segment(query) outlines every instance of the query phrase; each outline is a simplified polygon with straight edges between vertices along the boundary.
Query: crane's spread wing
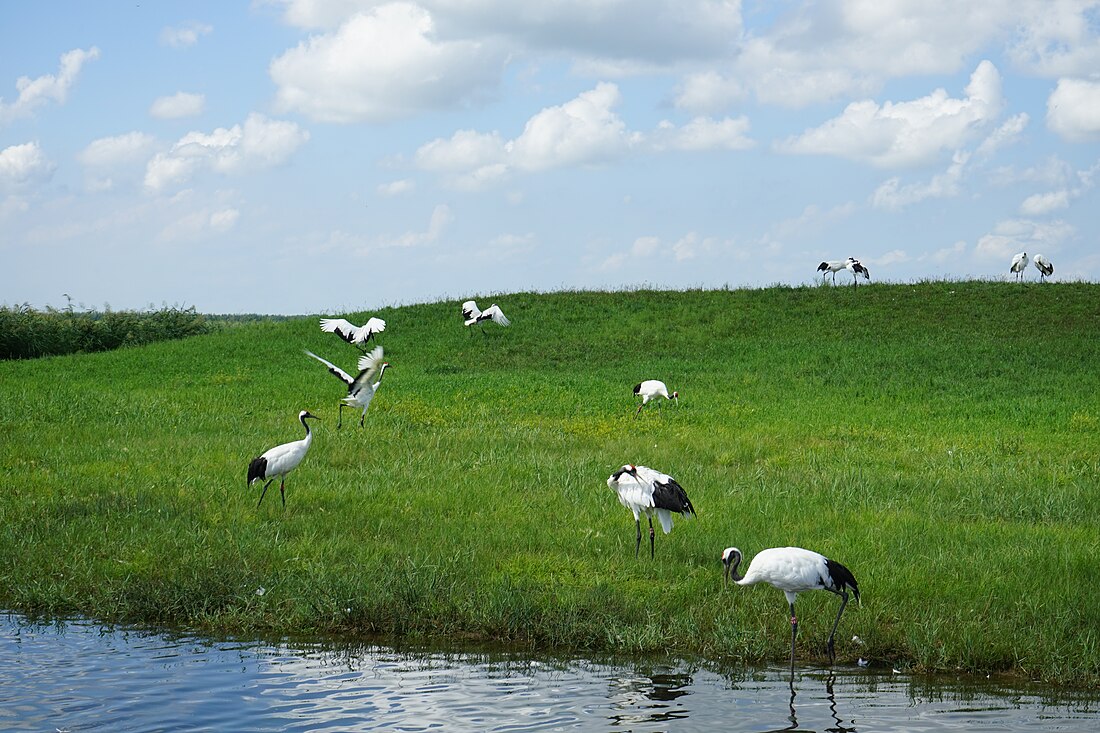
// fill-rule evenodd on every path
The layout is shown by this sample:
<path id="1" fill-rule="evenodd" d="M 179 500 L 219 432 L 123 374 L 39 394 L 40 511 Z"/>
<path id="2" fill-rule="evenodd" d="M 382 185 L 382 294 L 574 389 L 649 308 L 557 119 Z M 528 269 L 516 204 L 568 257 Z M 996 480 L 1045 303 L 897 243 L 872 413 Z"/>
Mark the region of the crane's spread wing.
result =
<path id="1" fill-rule="evenodd" d="M 481 314 L 482 318 L 489 317 L 495 322 L 502 326 L 509 326 L 510 322 L 497 305 L 493 304 Z"/>
<path id="2" fill-rule="evenodd" d="M 476 301 L 470 300 L 462 303 L 462 315 L 466 325 L 470 325 L 475 322 L 478 317 L 481 313 L 477 306 Z"/>
<path id="3" fill-rule="evenodd" d="M 324 364 L 328 367 L 329 372 L 331 373 L 342 381 L 350 388 L 355 381 L 353 377 L 338 367 L 326 360 L 307 350 L 305 353 Z"/>
<path id="4" fill-rule="evenodd" d="M 370 352 L 360 357 L 358 363 L 359 373 L 353 381 L 359 386 L 363 383 L 371 383 L 378 372 L 383 359 L 383 346 L 377 346 Z"/>
<path id="5" fill-rule="evenodd" d="M 359 330 L 356 340 L 358 342 L 364 342 L 372 336 L 385 330 L 386 326 L 386 322 L 382 319 L 375 317 L 371 317 Z"/>
<path id="6" fill-rule="evenodd" d="M 357 337 L 359 330 L 356 326 L 345 319 L 337 319 L 321 318 L 320 325 L 322 331 L 335 333 L 344 340 L 352 343 Z"/>

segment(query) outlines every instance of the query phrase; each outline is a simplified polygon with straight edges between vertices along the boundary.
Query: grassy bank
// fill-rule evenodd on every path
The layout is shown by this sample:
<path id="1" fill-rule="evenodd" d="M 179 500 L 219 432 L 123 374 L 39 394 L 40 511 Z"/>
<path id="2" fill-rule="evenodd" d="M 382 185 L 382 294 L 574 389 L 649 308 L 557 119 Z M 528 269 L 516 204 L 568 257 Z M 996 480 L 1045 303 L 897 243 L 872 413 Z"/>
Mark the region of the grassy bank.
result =
<path id="1" fill-rule="evenodd" d="M 1077 684 L 1100 684 L 1100 285 L 936 282 L 914 285 L 726 291 L 516 294 L 498 297 L 514 326 L 478 333 L 462 328 L 457 301 L 384 310 L 386 356 L 393 366 L 367 416 L 367 427 L 335 429 L 340 384 L 301 351 L 309 349 L 351 369 L 355 352 L 308 318 L 225 329 L 208 335 L 115 352 L 0 364 L 0 606 L 27 612 L 87 614 L 109 620 L 159 622 L 230 631 L 321 631 L 500 639 L 544 647 L 693 652 L 742 660 L 783 659 L 790 643 L 785 601 L 770 587 L 722 589 L 719 553 L 734 544 L 750 556 L 764 547 L 797 544 L 831 555 L 853 569 L 864 593 L 863 606 L 849 605 L 837 637 L 840 662 L 863 658 L 936 670 L 1002 671 Z M 657 538 L 657 560 L 635 559 L 633 519 L 603 482 L 624 461 L 667 470 L 685 486 L 701 516 Z M 300 437 L 298 409 L 322 416 L 310 455 L 287 482 L 288 507 L 244 487 L 247 461 L 269 446 Z M 838 601 L 826 593 L 800 597 L 800 656 L 819 659 Z M 644 378 L 662 378 L 681 393 L 680 407 L 633 414 L 631 387 Z"/>

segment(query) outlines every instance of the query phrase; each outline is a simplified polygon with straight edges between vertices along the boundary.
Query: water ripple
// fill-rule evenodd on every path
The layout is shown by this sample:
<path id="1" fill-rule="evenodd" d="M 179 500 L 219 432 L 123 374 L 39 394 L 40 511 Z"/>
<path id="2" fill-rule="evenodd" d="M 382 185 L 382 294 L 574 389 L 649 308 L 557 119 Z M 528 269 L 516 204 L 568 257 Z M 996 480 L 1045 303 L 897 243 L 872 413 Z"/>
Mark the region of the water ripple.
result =
<path id="1" fill-rule="evenodd" d="M 107 628 L 81 621 L 39 626 L 13 616 L 0 616 L 0 729 L 8 731 L 107 731 L 122 733 L 215 730 L 286 731 L 498 732 L 731 730 L 736 731 L 790 730 L 853 733 L 861 731 L 1075 731 L 1098 728 L 1100 705 L 1095 697 L 1079 696 L 1060 700 L 1053 692 L 871 673 L 861 670 L 800 669 L 792 689 L 783 669 L 728 669 L 686 661 L 605 663 L 582 659 L 525 659 L 517 655 L 428 652 L 407 653 L 389 648 L 209 640 L 191 636 Z"/>

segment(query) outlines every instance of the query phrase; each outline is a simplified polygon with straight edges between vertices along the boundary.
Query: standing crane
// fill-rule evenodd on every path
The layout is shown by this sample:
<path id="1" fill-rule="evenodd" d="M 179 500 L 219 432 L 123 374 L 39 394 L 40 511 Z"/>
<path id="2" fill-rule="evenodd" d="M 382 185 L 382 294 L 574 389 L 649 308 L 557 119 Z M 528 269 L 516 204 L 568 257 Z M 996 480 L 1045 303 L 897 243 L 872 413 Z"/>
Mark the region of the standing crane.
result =
<path id="1" fill-rule="evenodd" d="M 257 505 L 260 506 L 268 488 L 276 477 L 280 478 L 280 494 L 285 508 L 285 477 L 301 463 L 309 449 L 312 441 L 312 433 L 306 419 L 320 419 L 304 409 L 299 414 L 299 419 L 307 433 L 303 439 L 283 444 L 270 449 L 250 462 L 247 475 L 247 487 L 258 481 L 266 480 Z"/>
<path id="2" fill-rule="evenodd" d="M 663 397 L 667 400 L 674 400 L 678 405 L 678 392 L 673 391 L 670 397 L 666 384 L 659 380 L 646 380 L 634 386 L 633 390 L 633 394 L 642 397 L 642 401 L 635 413 L 635 419 L 644 406 L 652 399 L 656 397 Z"/>
<path id="3" fill-rule="evenodd" d="M 860 276 L 869 281 L 869 271 L 860 261 L 852 257 L 846 259 L 845 268 L 853 274 L 853 286 L 858 285 L 858 279 Z"/>
<path id="4" fill-rule="evenodd" d="M 607 484 L 617 495 L 622 505 L 633 512 L 636 524 L 636 559 L 639 555 L 641 538 L 640 516 L 644 513 L 648 518 L 652 559 L 654 556 L 654 539 L 655 535 L 652 518 L 656 514 L 666 535 L 673 527 L 672 513 L 678 513 L 686 517 L 695 516 L 696 512 L 685 491 L 675 479 L 668 475 L 645 466 L 626 464 L 608 478 Z"/>
<path id="5" fill-rule="evenodd" d="M 1021 281 L 1023 277 L 1023 274 L 1029 262 L 1027 251 L 1018 253 L 1013 257 L 1010 268 L 1010 273 L 1016 275 L 1017 281 Z"/>
<path id="6" fill-rule="evenodd" d="M 373 397 L 380 385 L 386 368 L 390 366 L 388 362 L 382 361 L 383 353 L 383 346 L 377 346 L 368 354 L 361 356 L 358 362 L 359 374 L 354 377 L 328 361 L 307 350 L 306 354 L 326 365 L 329 371 L 347 385 L 348 393 L 341 401 L 339 408 L 338 430 L 342 424 L 342 411 L 345 407 L 362 408 L 360 427 L 364 424 L 365 414 Z"/>
<path id="7" fill-rule="evenodd" d="M 848 601 L 849 588 L 858 602 L 860 594 L 856 580 L 848 568 L 816 552 L 796 547 L 773 548 L 762 550 L 752 560 L 744 576 L 738 575 L 737 570 L 742 560 L 742 554 L 737 547 L 729 547 L 724 550 L 721 557 L 725 568 L 725 580 L 727 584 L 731 581 L 743 586 L 764 582 L 784 592 L 790 608 L 791 638 L 791 671 L 793 676 L 795 656 L 795 641 L 797 633 L 797 619 L 794 606 L 798 593 L 813 590 L 825 590 L 840 596 L 842 601 L 828 639 L 828 651 L 831 662 L 835 660 L 834 638 L 841 615 Z"/>
<path id="8" fill-rule="evenodd" d="M 1040 254 L 1036 254 L 1033 259 L 1034 266 L 1041 272 L 1041 281 L 1045 281 L 1045 277 L 1051 276 L 1054 271 L 1054 267 L 1044 255 Z"/>

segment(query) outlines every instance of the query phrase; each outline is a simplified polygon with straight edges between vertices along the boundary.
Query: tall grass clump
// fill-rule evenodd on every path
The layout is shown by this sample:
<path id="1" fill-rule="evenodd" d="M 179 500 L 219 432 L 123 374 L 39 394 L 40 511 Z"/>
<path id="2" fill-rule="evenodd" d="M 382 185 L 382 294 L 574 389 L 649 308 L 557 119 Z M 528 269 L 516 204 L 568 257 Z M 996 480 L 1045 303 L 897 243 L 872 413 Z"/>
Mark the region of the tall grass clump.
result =
<path id="1" fill-rule="evenodd" d="M 36 310 L 28 304 L 13 306 L 0 306 L 0 359 L 22 359 L 111 350 L 124 346 L 136 346 L 208 333 L 211 329 L 205 318 L 192 307 L 165 306 L 157 310 L 137 311 L 75 311 L 71 308 Z"/>
<path id="2" fill-rule="evenodd" d="M 783 596 L 769 587 L 723 588 L 720 552 L 734 544 L 750 558 L 762 548 L 800 544 L 851 567 L 861 586 L 862 603 L 847 606 L 837 638 L 838 659 L 930 670 L 1000 672 L 1085 685 L 1100 685 L 1100 368 L 1100 285 L 927 282 L 859 287 L 776 287 L 759 290 L 518 293 L 496 297 L 514 325 L 463 328 L 457 300 L 381 310 L 389 328 L 379 337 L 391 366 L 361 430 L 354 419 L 335 429 L 341 385 L 302 351 L 308 349 L 352 370 L 359 354 L 308 318 L 239 325 L 192 338 L 115 351 L 0 365 L 0 608 L 43 614 L 83 613 L 104 620 L 166 623 L 229 632 L 325 632 L 424 639 L 490 639 L 537 648 L 692 653 L 733 661 L 782 660 L 789 651 L 789 628 Z M 690 494 L 699 516 L 656 538 L 656 559 L 634 557 L 634 521 L 605 484 L 608 474 L 629 461 L 673 474 Z M 267 448 L 301 436 L 299 409 L 321 416 L 309 456 L 287 481 L 287 508 L 244 487 L 248 461 Z M 837 601 L 827 593 L 800 597 L 799 659 L 821 661 Z M 635 419 L 632 386 L 656 377 L 680 392 L 680 406 L 651 404 Z"/>

